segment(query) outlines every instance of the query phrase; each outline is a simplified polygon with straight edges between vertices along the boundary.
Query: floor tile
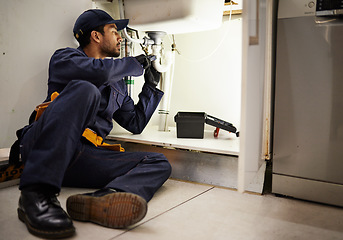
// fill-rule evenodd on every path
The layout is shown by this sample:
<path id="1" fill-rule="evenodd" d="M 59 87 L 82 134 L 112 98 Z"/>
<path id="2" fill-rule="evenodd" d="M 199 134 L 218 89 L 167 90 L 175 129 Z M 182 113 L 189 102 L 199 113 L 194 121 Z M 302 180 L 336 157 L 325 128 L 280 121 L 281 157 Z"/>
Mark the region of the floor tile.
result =
<path id="1" fill-rule="evenodd" d="M 140 222 L 132 226 L 128 229 L 132 229 L 156 217 L 186 201 L 211 188 L 211 187 L 205 185 L 195 184 L 183 182 L 172 180 L 168 180 L 159 190 L 148 204 L 148 211 L 146 217 Z M 126 234 L 126 230 L 121 230 L 105 228 L 91 223 L 86 223 L 74 221 L 74 224 L 77 230 L 77 235 L 72 239 L 92 239 L 90 240 L 98 239 L 96 240 L 105 239 L 111 239 L 123 234 Z M 72 194 L 83 192 L 88 192 L 81 189 L 63 189 L 61 196 L 69 196 Z M 66 198 L 61 197 L 61 204 L 65 205 Z"/>
<path id="2" fill-rule="evenodd" d="M 185 239 L 190 240 L 195 239 L 199 240 L 204 239 L 218 240 L 235 239 L 279 239 L 343 239 L 343 209 L 291 199 L 277 198 L 273 196 L 262 196 L 247 194 L 241 194 L 237 192 L 224 189 L 219 189 L 215 188 L 150 221 L 141 226 L 114 239 L 119 240 L 134 239 L 145 240 L 161 239 L 166 240 Z"/>
<path id="3" fill-rule="evenodd" d="M 168 180 L 155 195 L 148 205 L 148 212 L 146 217 L 142 221 L 131 228 L 141 225 L 150 220 L 194 197 L 213 187 L 202 185 L 183 182 L 172 180 Z M 28 233 L 24 224 L 18 219 L 16 210 L 20 192 L 18 186 L 14 186 L 0 190 L 0 232 L 2 236 L 7 236 L 5 240 L 15 240 L 19 239 L 24 240 L 39 239 Z M 108 240 L 125 233 L 128 230 L 119 230 L 107 228 L 90 223 L 74 221 L 77 233 L 72 239 L 93 240 Z M 58 198 L 60 201 L 63 208 L 66 209 L 66 200 L 70 195 L 79 193 L 92 192 L 92 189 L 63 188 Z"/>
<path id="4" fill-rule="evenodd" d="M 0 232 L 0 236 L 6 236 L 5 240 L 30 240 L 39 239 L 29 233 L 26 228 L 25 224 L 20 221 L 17 216 L 17 206 L 20 193 L 17 186 L 6 188 L 0 190 Z M 77 235 L 70 239 L 74 239 L 93 240 L 95 239 L 100 240 L 107 240 L 123 232 L 124 231 L 115 230 L 106 228 L 92 224 L 73 221 L 77 231 Z M 66 200 L 69 195 L 85 191 L 88 191 L 83 189 L 70 189 L 62 189 L 60 196 L 58 198 L 60 201 L 63 208 L 66 209 L 65 206 Z"/>
<path id="5" fill-rule="evenodd" d="M 149 207 L 146 219 L 150 219 L 179 205 L 199 195 L 208 190 L 214 188 L 207 185 L 197 184 L 180 181 L 172 180 L 170 179 L 162 186 L 149 203 Z"/>
<path id="6" fill-rule="evenodd" d="M 168 180 L 149 203 L 147 216 L 139 223 L 126 230 L 119 230 L 106 228 L 94 224 L 73 221 L 78 234 L 70 239 L 95 240 L 173 240 L 178 239 L 197 240 L 256 239 L 270 240 L 297 239 L 343 239 L 343 208 L 340 208 L 292 199 L 280 198 L 270 195 L 241 194 L 235 191 L 203 185 L 172 180 Z M 24 224 L 18 220 L 16 209 L 19 196 L 18 185 L 4 189 L 0 189 L 0 238 L 6 236 L 5 240 L 33 240 L 37 238 L 28 233 Z M 60 201 L 64 209 L 67 197 L 73 194 L 94 191 L 90 189 L 85 189 L 63 188 L 59 197 Z"/>
<path id="7" fill-rule="evenodd" d="M 3 239 L 9 239 L 11 240 L 18 239 L 24 240 L 39 239 L 28 233 L 24 224 L 18 219 L 17 214 L 17 209 L 20 191 L 19 193 L 18 186 L 17 185 L 12 187 L 6 188 L 0 190 L 0 235 L 7 237 Z"/>

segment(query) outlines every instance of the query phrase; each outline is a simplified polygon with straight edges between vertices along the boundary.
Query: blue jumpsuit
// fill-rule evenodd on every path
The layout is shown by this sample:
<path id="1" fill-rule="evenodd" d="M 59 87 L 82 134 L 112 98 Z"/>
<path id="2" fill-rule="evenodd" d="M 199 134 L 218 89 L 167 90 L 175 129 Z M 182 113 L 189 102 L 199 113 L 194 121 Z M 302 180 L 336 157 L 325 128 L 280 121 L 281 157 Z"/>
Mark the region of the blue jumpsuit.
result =
<path id="1" fill-rule="evenodd" d="M 81 48 L 64 48 L 56 51 L 51 58 L 49 67 L 48 96 L 46 101 L 50 100 L 51 94 L 56 91 L 60 94 L 49 106 L 38 120 L 25 127 L 21 141 L 21 157 L 25 165 L 20 182 L 20 189 L 26 186 L 34 184 L 47 184 L 59 191 L 61 186 L 95 188 L 111 187 L 118 190 L 137 194 L 149 201 L 155 193 L 169 177 L 171 172 L 171 167 L 164 154 L 147 152 L 119 152 L 97 147 L 81 136 L 86 127 L 91 129 L 104 139 L 113 128 L 112 118 L 124 128 L 135 134 L 141 133 L 147 124 L 163 96 L 163 92 L 144 83 L 137 105 L 128 95 L 123 76 L 139 76 L 143 74 L 144 69 L 134 57 L 128 57 L 120 59 L 96 59 L 88 57 Z"/>

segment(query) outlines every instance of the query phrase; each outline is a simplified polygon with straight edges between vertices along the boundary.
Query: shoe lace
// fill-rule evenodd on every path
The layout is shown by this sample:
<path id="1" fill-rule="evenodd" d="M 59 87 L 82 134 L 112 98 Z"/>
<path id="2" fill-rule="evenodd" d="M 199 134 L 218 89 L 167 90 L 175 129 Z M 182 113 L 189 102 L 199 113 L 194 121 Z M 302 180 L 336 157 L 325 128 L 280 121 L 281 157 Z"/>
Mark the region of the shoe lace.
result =
<path id="1" fill-rule="evenodd" d="M 50 192 L 41 192 L 38 194 L 39 202 L 40 202 L 42 207 L 44 207 L 51 204 L 56 206 L 60 206 L 60 203 L 56 197 L 60 195 L 58 193 Z"/>

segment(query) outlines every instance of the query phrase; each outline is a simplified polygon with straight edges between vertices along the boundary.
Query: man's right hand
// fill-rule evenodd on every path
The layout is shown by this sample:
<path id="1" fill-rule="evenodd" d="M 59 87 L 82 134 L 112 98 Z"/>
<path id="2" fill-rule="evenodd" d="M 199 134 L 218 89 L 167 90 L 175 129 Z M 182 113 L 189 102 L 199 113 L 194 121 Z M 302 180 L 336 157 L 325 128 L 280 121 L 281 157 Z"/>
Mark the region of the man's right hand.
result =
<path id="1" fill-rule="evenodd" d="M 136 59 L 142 66 L 145 70 L 149 67 L 151 66 L 151 61 L 149 57 L 143 54 L 142 54 L 140 55 L 139 55 L 135 57 Z"/>

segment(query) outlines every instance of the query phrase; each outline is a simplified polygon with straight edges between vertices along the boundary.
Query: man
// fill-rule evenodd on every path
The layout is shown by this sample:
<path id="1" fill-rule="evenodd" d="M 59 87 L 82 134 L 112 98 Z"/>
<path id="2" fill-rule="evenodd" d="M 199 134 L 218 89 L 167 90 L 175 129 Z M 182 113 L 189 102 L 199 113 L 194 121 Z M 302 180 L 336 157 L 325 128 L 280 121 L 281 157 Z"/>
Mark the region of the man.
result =
<path id="1" fill-rule="evenodd" d="M 111 59 L 120 55 L 120 44 L 122 39 L 117 32 L 127 26 L 129 20 L 115 20 L 103 10 L 87 10 L 75 22 L 73 32 L 80 45 L 78 49 L 68 48 L 57 50 L 51 58 L 49 67 L 48 96 L 45 102 L 52 101 L 41 115 L 35 114 L 36 120 L 24 128 L 21 138 L 21 156 L 25 166 L 20 183 L 21 196 L 19 200 L 18 215 L 33 235 L 46 238 L 60 238 L 72 236 L 76 231 L 70 218 L 81 221 L 88 221 L 112 228 L 124 228 L 138 222 L 146 215 L 147 203 L 170 175 L 172 168 L 163 154 L 144 152 L 124 152 L 120 146 L 110 146 L 102 142 L 112 129 L 112 118 L 123 127 L 134 134 L 141 133 L 151 117 L 163 95 L 156 87 L 161 76 L 151 65 L 148 58 L 143 55 L 118 59 Z M 70 196 L 67 200 L 67 210 L 70 216 L 62 209 L 56 197 L 62 186 L 98 188 L 95 192 Z M 145 83 L 139 96 L 139 101 L 136 105 L 128 95 L 123 76 L 139 76 L 144 73 Z"/>

